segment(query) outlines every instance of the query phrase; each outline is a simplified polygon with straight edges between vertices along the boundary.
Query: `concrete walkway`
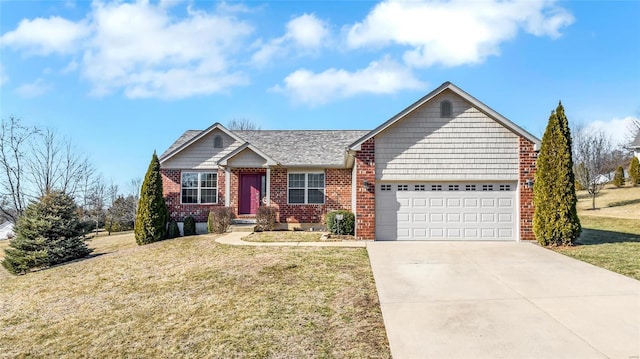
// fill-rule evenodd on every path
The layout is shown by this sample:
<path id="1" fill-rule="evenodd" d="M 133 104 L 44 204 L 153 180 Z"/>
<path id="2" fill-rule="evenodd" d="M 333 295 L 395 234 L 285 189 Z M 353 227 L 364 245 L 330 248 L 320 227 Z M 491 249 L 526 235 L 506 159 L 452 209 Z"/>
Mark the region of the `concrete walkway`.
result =
<path id="1" fill-rule="evenodd" d="M 401 243 L 373 242 L 367 244 L 393 358 L 640 358 L 640 282 L 528 243 L 502 242 L 407 242 Z"/>
<path id="2" fill-rule="evenodd" d="M 293 246 L 316 247 L 346 247 L 365 248 L 367 241 L 332 241 L 310 242 L 251 242 L 242 240 L 242 238 L 247 236 L 250 232 L 231 232 L 229 233 L 217 238 L 216 241 L 223 244 L 253 246 Z"/>

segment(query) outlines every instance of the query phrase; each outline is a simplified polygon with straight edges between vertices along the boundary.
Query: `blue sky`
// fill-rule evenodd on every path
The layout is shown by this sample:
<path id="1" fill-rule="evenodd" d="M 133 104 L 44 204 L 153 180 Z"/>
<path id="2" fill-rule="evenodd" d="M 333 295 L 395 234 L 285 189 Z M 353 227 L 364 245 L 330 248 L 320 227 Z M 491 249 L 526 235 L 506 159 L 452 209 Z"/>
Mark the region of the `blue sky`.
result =
<path id="1" fill-rule="evenodd" d="M 372 129 L 444 82 L 450 81 L 540 138 L 550 113 L 561 99 L 570 120 L 606 130 L 615 140 L 624 137 L 627 122 L 640 115 L 640 1 L 429 1 L 425 2 L 319 1 L 246 2 L 178 1 L 122 2 L 96 1 L 0 1 L 0 117 L 18 116 L 28 123 L 50 127 L 70 138 L 80 151 L 87 153 L 103 176 L 125 188 L 130 179 L 143 176 L 153 151 L 163 152 L 184 130 L 205 128 L 216 122 L 225 124 L 234 119 L 249 119 L 265 129 Z"/>

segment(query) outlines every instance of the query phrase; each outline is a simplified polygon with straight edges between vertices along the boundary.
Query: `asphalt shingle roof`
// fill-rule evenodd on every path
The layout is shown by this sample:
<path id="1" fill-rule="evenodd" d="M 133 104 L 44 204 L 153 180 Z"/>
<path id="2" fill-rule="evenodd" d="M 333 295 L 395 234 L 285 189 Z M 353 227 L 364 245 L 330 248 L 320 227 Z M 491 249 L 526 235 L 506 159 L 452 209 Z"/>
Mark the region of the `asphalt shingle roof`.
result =
<path id="1" fill-rule="evenodd" d="M 237 130 L 232 132 L 280 164 L 287 166 L 342 166 L 345 161 L 344 157 L 347 146 L 369 132 L 365 130 Z M 179 137 L 161 156 L 162 158 L 177 149 L 202 132 L 197 130 L 189 130 Z"/>

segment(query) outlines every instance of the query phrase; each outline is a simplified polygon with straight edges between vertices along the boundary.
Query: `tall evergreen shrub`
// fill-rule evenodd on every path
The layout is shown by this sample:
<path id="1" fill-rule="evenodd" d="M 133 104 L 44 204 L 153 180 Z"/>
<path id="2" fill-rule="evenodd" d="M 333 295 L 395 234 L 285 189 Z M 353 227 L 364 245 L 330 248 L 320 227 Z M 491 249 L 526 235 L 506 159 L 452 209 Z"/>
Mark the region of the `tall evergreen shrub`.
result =
<path id="1" fill-rule="evenodd" d="M 638 158 L 634 156 L 630 164 L 629 169 L 629 176 L 631 180 L 632 185 L 636 186 L 640 184 L 640 162 Z"/>
<path id="2" fill-rule="evenodd" d="M 134 231 L 137 244 L 142 245 L 158 241 L 166 238 L 166 227 L 168 219 L 168 210 L 162 195 L 163 191 L 159 160 L 154 150 L 153 155 L 144 179 L 141 189 Z"/>
<path id="3" fill-rule="evenodd" d="M 16 236 L 5 251 L 6 254 L 2 264 L 9 272 L 16 274 L 22 274 L 34 268 L 41 268 L 69 261 L 87 256 L 91 251 L 84 242 L 76 205 L 71 197 L 61 192 L 48 192 L 40 200 L 29 205 L 18 221 L 14 229 Z"/>
<path id="4" fill-rule="evenodd" d="M 545 246 L 572 245 L 580 234 L 581 227 L 576 208 L 577 198 L 575 191 L 575 179 L 573 168 L 571 135 L 567 119 L 565 115 L 563 106 L 560 102 L 558 106 L 551 114 L 542 140 L 541 149 L 536 163 L 537 165 L 534 184 L 534 209 L 533 228 L 536 238 L 540 244 Z"/>
<path id="5" fill-rule="evenodd" d="M 613 183 L 615 186 L 619 188 L 625 185 L 625 181 L 624 170 L 622 166 L 619 166 L 616 171 L 614 176 Z"/>

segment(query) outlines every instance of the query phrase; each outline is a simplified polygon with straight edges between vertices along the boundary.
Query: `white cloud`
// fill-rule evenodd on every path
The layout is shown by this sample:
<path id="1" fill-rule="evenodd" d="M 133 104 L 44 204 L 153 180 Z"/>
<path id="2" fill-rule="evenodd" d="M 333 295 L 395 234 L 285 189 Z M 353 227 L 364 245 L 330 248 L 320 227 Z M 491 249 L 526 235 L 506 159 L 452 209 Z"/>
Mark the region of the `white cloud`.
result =
<path id="1" fill-rule="evenodd" d="M 93 95 L 105 95 L 119 90 L 130 97 L 180 98 L 223 91 L 229 87 L 243 85 L 248 82 L 246 75 L 239 73 L 235 67 L 234 56 L 243 49 L 246 39 L 253 31 L 252 27 L 230 15 L 196 10 L 187 5 L 185 17 L 175 18 L 170 13 L 171 7 L 181 4 L 179 0 L 170 0 L 157 3 L 145 1 L 133 3 L 95 1 L 85 19 L 75 22 L 58 17 L 23 20 L 15 30 L 5 33 L 1 39 L 3 46 L 10 46 L 26 53 L 46 56 L 53 53 L 77 56 L 79 60 L 72 60 L 60 73 L 67 73 L 79 69 L 82 76 L 91 83 Z M 26 86 L 23 92 L 28 93 L 36 88 Z"/>
<path id="2" fill-rule="evenodd" d="M 347 28 L 347 44 L 350 48 L 373 47 L 381 47 L 391 45 L 400 45 L 409 47 L 404 56 L 405 62 L 413 66 L 424 67 L 440 64 L 447 66 L 455 66 L 482 62 L 489 56 L 499 54 L 499 45 L 515 37 L 520 29 L 537 36 L 559 37 L 561 29 L 573 23 L 574 17 L 563 8 L 554 5 L 554 1 L 544 0 L 524 0 L 502 1 L 498 0 L 476 1 L 457 0 L 449 1 L 426 1 L 404 2 L 389 0 L 376 5 L 363 21 Z"/>
<path id="3" fill-rule="evenodd" d="M 24 50 L 27 54 L 48 55 L 53 53 L 62 54 L 67 54 L 76 51 L 81 40 L 87 37 L 90 33 L 89 27 L 85 21 L 74 22 L 58 17 L 52 17 L 48 18 L 36 18 L 32 20 L 25 19 L 21 21 L 16 29 L 5 33 L 0 39 L 1 46 L 8 46 Z"/>
<path id="4" fill-rule="evenodd" d="M 616 145 L 624 144 L 631 140 L 630 135 L 631 135 L 630 131 L 633 121 L 640 121 L 640 118 L 630 116 L 623 118 L 614 118 L 607 121 L 598 120 L 588 123 L 585 127 L 586 130 L 593 131 L 601 131 L 610 138 L 613 144 Z"/>
<path id="5" fill-rule="evenodd" d="M 94 94 L 103 95 L 122 88 L 128 97 L 181 98 L 221 91 L 229 87 L 247 84 L 245 76 L 234 73 L 231 58 L 241 47 L 244 40 L 253 30 L 249 25 L 232 17 L 190 10 L 186 18 L 177 21 L 170 16 L 164 8 L 140 2 L 136 3 L 94 4 L 93 15 L 94 36 L 90 47 L 83 55 L 83 75 L 94 84 Z"/>
<path id="6" fill-rule="evenodd" d="M 304 14 L 289 21 L 286 26 L 287 31 L 283 36 L 273 39 L 263 44 L 257 52 L 252 56 L 252 62 L 257 65 L 262 66 L 266 64 L 276 56 L 283 57 L 294 51 L 304 55 L 315 51 L 325 45 L 330 33 L 328 26 L 325 22 L 319 19 L 313 14 Z"/>
<path id="7" fill-rule="evenodd" d="M 21 85 L 16 89 L 16 93 L 22 97 L 31 98 L 40 96 L 48 92 L 52 89 L 52 85 L 45 82 L 43 79 L 40 78 L 35 81 L 31 83 L 26 83 Z"/>
<path id="8" fill-rule="evenodd" d="M 282 92 L 288 95 L 296 102 L 312 105 L 323 104 L 337 99 L 346 98 L 365 93 L 374 94 L 387 94 L 407 89 L 420 89 L 426 85 L 415 78 L 411 70 L 386 57 L 379 61 L 371 62 L 366 68 L 351 72 L 341 69 L 332 68 L 320 73 L 316 73 L 303 69 L 293 72 L 284 79 L 284 87 L 278 85 L 272 88 L 273 91 Z"/>
<path id="9" fill-rule="evenodd" d="M 289 37 L 298 45 L 304 48 L 317 48 L 323 45 L 324 42 L 329 33 L 327 26 L 324 22 L 317 18 L 312 14 L 305 14 L 293 19 L 287 24 L 287 33 L 285 36 Z"/>

